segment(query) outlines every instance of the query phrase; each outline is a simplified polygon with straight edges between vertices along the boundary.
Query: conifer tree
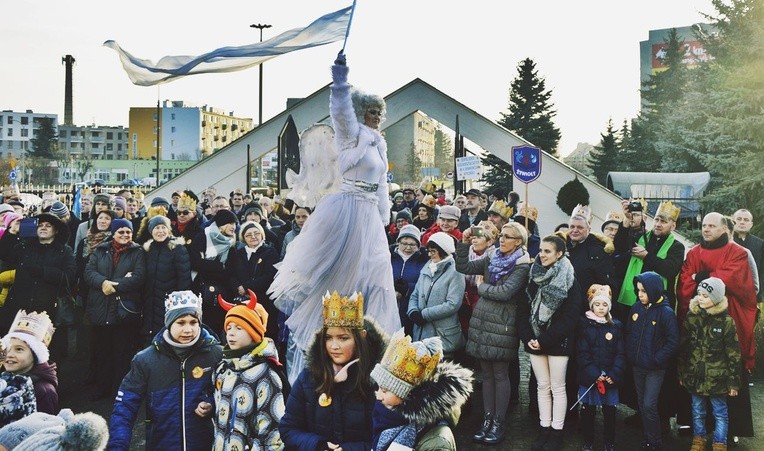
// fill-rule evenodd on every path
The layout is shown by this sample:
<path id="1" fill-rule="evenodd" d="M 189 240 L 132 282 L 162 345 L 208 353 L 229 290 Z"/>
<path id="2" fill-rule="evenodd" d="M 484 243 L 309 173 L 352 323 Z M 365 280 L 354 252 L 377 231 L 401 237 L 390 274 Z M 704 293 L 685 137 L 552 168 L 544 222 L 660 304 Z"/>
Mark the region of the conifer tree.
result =
<path id="1" fill-rule="evenodd" d="M 606 185 L 606 181 L 608 173 L 617 169 L 619 153 L 619 145 L 613 125 L 612 119 L 609 119 L 605 133 L 601 135 L 601 141 L 590 154 L 588 158 L 587 165 L 593 172 L 598 182 L 602 185 Z"/>

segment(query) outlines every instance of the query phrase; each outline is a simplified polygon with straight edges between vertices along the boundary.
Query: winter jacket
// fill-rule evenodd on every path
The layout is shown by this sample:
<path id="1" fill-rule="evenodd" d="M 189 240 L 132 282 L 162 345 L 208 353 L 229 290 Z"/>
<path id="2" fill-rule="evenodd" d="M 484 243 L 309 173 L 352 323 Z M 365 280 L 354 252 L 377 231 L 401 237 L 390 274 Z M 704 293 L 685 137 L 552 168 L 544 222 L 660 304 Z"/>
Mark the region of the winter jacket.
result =
<path id="1" fill-rule="evenodd" d="M 409 300 L 418 280 L 422 269 L 428 262 L 429 258 L 423 248 L 420 248 L 405 261 L 396 250 L 398 246 L 395 244 L 390 247 L 391 261 L 394 283 L 397 292 L 402 293 L 402 298 L 398 300 L 399 314 L 404 329 L 410 334 L 413 328 L 413 323 L 408 317 L 407 313 Z"/>
<path id="2" fill-rule="evenodd" d="M 580 307 L 583 303 L 581 289 L 575 280 L 569 289 L 566 298 L 552 316 L 548 326 L 540 335 L 536 337 L 530 322 L 531 306 L 538 290 L 538 285 L 531 280 L 528 284 L 527 291 L 528 296 L 527 302 L 521 303 L 518 308 L 518 331 L 526 352 L 539 355 L 570 356 L 575 353 L 575 338 L 576 328 L 581 316 Z M 538 340 L 542 350 L 533 350 L 528 347 L 528 342 L 532 339 Z"/>
<path id="3" fill-rule="evenodd" d="M 425 247 L 430 237 L 435 233 L 442 231 L 440 227 L 436 221 L 422 234 L 421 239 L 421 247 Z M 456 243 L 460 242 L 462 238 L 462 232 L 457 228 L 455 228 L 449 232 L 443 232 L 448 234 L 453 237 Z"/>
<path id="4" fill-rule="evenodd" d="M 517 260 L 514 268 L 510 273 L 498 280 L 495 285 L 490 285 L 489 264 L 498 251 L 492 247 L 485 251 L 484 257 L 473 261 L 469 261 L 469 244 L 458 242 L 456 250 L 456 269 L 463 274 L 475 274 L 483 276 L 483 282 L 478 287 L 479 299 L 472 313 L 466 349 L 468 354 L 482 360 L 499 361 L 507 361 L 517 358 L 518 342 L 518 334 L 517 321 L 518 305 L 527 303 L 526 289 L 531 260 L 526 253 Z"/>
<path id="5" fill-rule="evenodd" d="M 459 323 L 458 312 L 461 306 L 465 290 L 465 280 L 462 274 L 456 272 L 454 260 L 450 256 L 438 263 L 434 274 L 430 268 L 429 263 L 425 265 L 410 297 L 407 312 L 410 318 L 413 311 L 419 311 L 424 319 L 426 324 L 420 325 L 414 324 L 412 339 L 416 341 L 432 337 L 438 336 L 442 339 L 444 353 L 449 354 L 460 350 L 464 345 L 465 340 Z"/>
<path id="6" fill-rule="evenodd" d="M 109 423 L 109 450 L 129 450 L 133 426 L 142 402 L 146 400 L 146 450 L 191 450 L 208 451 L 212 449 L 213 435 L 213 426 L 210 418 L 201 418 L 193 412 L 201 401 L 213 403 L 212 372 L 222 358 L 222 349 L 218 341 L 205 329 L 201 329 L 201 335 L 186 358 L 182 361 L 171 346 L 163 337 L 164 328 L 155 337 L 151 345 L 141 351 L 133 358 L 130 371 L 125 377 L 119 389 Z"/>
<path id="7" fill-rule="evenodd" d="M 610 323 L 599 323 L 589 318 L 585 317 L 580 320 L 580 325 L 577 332 L 577 338 L 576 355 L 578 384 L 585 387 L 591 385 L 603 372 L 613 380 L 616 386 L 623 382 L 625 367 L 624 331 L 621 322 L 615 319 Z"/>
<path id="8" fill-rule="evenodd" d="M 642 283 L 649 300 L 647 306 L 637 301 L 631 308 L 626 327 L 626 354 L 628 362 L 636 367 L 649 370 L 668 369 L 672 360 L 678 352 L 679 338 L 676 316 L 670 306 L 667 298 L 664 294 L 663 281 L 656 272 L 647 272 L 634 277 L 635 288 L 638 282 Z"/>
<path id="9" fill-rule="evenodd" d="M 58 414 L 59 410 L 59 398 L 57 390 L 58 386 L 57 371 L 57 367 L 56 363 L 45 362 L 34 365 L 30 371 L 24 375 L 30 377 L 33 383 L 38 412 L 42 412 L 54 415 Z"/>
<path id="10" fill-rule="evenodd" d="M 50 244 L 41 244 L 37 238 L 19 239 L 17 235 L 5 233 L 0 241 L 0 259 L 11 269 L 16 269 L 16 276 L 1 314 L 0 330 L 8 331 L 17 311 L 23 309 L 27 311 L 48 312 L 50 316 L 54 316 L 57 297 L 65 294 L 67 286 L 73 287 L 75 278 L 76 266 L 73 251 L 66 243 L 68 239 L 68 228 L 56 233 L 54 241 Z"/>
<path id="11" fill-rule="evenodd" d="M 416 386 L 410 392 L 408 396 L 393 412 L 403 417 L 408 423 L 380 431 L 379 423 L 374 422 L 375 437 L 374 450 L 385 450 L 391 448 L 391 443 L 421 451 L 457 450 L 453 432 L 458 422 L 463 407 L 473 390 L 473 376 L 472 371 L 450 361 L 445 360 L 439 363 L 432 377 Z"/>
<path id="12" fill-rule="evenodd" d="M 128 248 L 124 250 L 116 266 L 113 265 L 113 255 L 112 240 L 99 245 L 91 255 L 86 266 L 84 276 L 90 289 L 86 309 L 86 314 L 91 323 L 95 325 L 106 325 L 115 324 L 118 320 L 118 309 L 122 308 L 119 302 L 132 301 L 132 307 L 140 309 L 143 304 L 142 289 L 146 273 L 145 254 L 142 248 L 136 243 L 131 243 Z M 116 293 L 108 296 L 102 293 L 102 283 L 107 280 L 119 283 L 115 287 Z"/>
<path id="13" fill-rule="evenodd" d="M 255 349 L 240 358 L 224 359 L 217 367 L 213 376 L 215 390 L 214 395 L 216 412 L 213 418 L 215 429 L 214 450 L 252 450 L 263 451 L 284 449 L 278 427 L 285 410 L 282 379 L 271 365 L 280 365 L 274 341 L 266 337 Z"/>
<path id="14" fill-rule="evenodd" d="M 470 222 L 468 210 L 464 210 L 459 219 L 458 228 L 462 233 L 468 228 L 472 226 L 476 226 L 482 221 L 488 221 L 488 215 L 486 211 L 481 208 L 474 219 Z"/>
<path id="15" fill-rule="evenodd" d="M 684 332 L 680 339 L 678 365 L 679 379 L 690 393 L 708 396 L 726 395 L 730 389 L 740 389 L 740 380 L 741 352 L 734 321 L 728 312 L 728 302 L 726 296 L 720 304 L 707 309 L 701 308 L 697 297 L 690 301 L 689 311 L 684 323 Z"/>
<path id="16" fill-rule="evenodd" d="M 288 245 L 298 236 L 301 230 L 301 227 L 294 223 L 293 223 L 290 230 L 285 234 L 282 240 L 280 254 L 280 259 L 284 258 Z"/>
<path id="17" fill-rule="evenodd" d="M 168 237 L 164 242 L 157 242 L 150 240 L 144 243 L 142 247 L 145 253 L 146 270 L 145 281 L 143 285 L 143 321 L 142 334 L 152 337 L 164 326 L 165 300 L 172 291 L 189 290 L 191 287 L 191 279 L 190 260 L 186 249 L 180 240 Z"/>
<path id="18" fill-rule="evenodd" d="M 275 307 L 267 292 L 276 274 L 276 270 L 274 266 L 278 261 L 279 256 L 276 250 L 266 243 L 264 243 L 248 258 L 245 246 L 240 245 L 230 251 L 226 265 L 229 276 L 228 287 L 230 293 L 237 293 L 238 286 L 243 286 L 245 290 L 251 290 L 256 294 L 258 301 L 266 310 L 269 314 L 266 335 L 274 339 L 278 337 L 278 311 Z"/>
<path id="19" fill-rule="evenodd" d="M 229 275 L 226 269 L 226 263 L 221 261 L 219 254 L 216 258 L 209 260 L 204 258 L 207 246 L 207 238 L 202 227 L 188 247 L 192 271 L 198 272 L 193 282 L 196 290 L 202 284 L 219 286 L 220 287 L 228 287 L 229 283 Z M 230 259 L 234 252 L 234 246 L 229 249 L 226 262 Z"/>
<path id="20" fill-rule="evenodd" d="M 579 314 L 583 314 L 588 308 L 584 294 L 592 284 L 609 285 L 615 289 L 615 284 L 613 278 L 614 268 L 611 256 L 614 249 L 611 239 L 601 234 L 592 233 L 583 241 L 574 246 L 572 241 L 565 234 L 557 233 L 566 239 L 568 257 L 575 271 L 575 277 L 582 292 L 582 296 L 578 298 L 581 302 Z"/>
<path id="21" fill-rule="evenodd" d="M 316 383 L 312 370 L 316 359 L 320 358 L 320 347 L 325 346 L 321 338 L 323 333 L 319 330 L 315 335 L 306 355 L 307 359 L 306 367 L 300 374 L 292 386 L 286 406 L 286 411 L 280 422 L 279 429 L 286 450 L 316 450 L 318 444 L 330 441 L 340 445 L 344 451 L 368 451 L 371 447 L 371 413 L 375 398 L 373 391 L 369 392 L 364 400 L 350 395 L 350 382 L 357 376 L 357 365 L 352 365 L 349 369 L 349 375 L 346 381 L 334 385 L 334 392 L 330 394 L 332 401 L 328 406 L 320 406 L 319 401 L 320 394 L 316 392 Z M 380 361 L 386 347 L 387 337 L 380 327 L 367 317 L 364 328 L 367 332 L 367 339 L 371 361 L 368 368 L 373 368 L 374 364 Z"/>

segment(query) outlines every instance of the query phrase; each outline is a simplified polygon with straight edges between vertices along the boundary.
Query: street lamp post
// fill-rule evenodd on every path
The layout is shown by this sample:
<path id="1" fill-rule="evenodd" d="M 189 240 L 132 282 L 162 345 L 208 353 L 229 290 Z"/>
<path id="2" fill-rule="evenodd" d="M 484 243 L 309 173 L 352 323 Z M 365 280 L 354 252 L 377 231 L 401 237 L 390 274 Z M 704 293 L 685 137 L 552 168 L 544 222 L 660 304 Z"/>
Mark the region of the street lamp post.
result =
<path id="1" fill-rule="evenodd" d="M 259 66 L 259 121 L 258 125 L 262 125 L 262 109 L 263 87 L 263 62 Z M 260 42 L 262 42 L 263 34 L 263 29 L 269 28 L 273 25 L 267 24 L 261 24 L 251 24 L 250 27 L 259 29 L 260 33 Z"/>

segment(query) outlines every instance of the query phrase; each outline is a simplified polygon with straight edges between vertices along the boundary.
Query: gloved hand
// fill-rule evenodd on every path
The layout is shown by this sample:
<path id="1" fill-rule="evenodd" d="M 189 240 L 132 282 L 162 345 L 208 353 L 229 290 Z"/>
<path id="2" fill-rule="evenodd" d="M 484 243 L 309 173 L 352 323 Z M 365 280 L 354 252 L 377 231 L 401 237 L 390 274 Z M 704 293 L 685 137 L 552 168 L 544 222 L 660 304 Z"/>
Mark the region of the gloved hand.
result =
<path id="1" fill-rule="evenodd" d="M 409 315 L 409 317 L 416 325 L 423 326 L 426 322 L 420 310 L 413 310 Z"/>
<path id="2" fill-rule="evenodd" d="M 408 286 L 407 282 L 403 279 L 396 279 L 394 282 L 394 287 L 395 291 L 405 296 L 408 291 Z"/>
<path id="3" fill-rule="evenodd" d="M 333 64 L 345 66 L 346 64 L 346 56 L 343 51 L 340 51 L 337 56 Z"/>

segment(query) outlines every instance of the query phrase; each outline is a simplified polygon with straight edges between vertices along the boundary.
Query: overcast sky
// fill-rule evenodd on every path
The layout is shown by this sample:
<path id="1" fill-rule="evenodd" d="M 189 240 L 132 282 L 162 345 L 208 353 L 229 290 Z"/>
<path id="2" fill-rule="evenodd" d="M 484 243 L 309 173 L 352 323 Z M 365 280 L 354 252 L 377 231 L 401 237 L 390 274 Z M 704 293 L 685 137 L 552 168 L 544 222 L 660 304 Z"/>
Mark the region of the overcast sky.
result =
<path id="1" fill-rule="evenodd" d="M 558 112 L 556 122 L 562 133 L 560 151 L 564 155 L 572 151 L 578 142 L 597 144 L 610 116 L 616 124 L 635 116 L 639 105 L 639 42 L 648 38 L 648 30 L 687 26 L 704 20 L 700 13 L 714 13 L 710 0 L 658 0 L 627 1 L 581 0 L 576 2 L 550 1 L 359 0 L 346 50 L 353 85 L 385 96 L 417 77 L 494 121 L 507 110 L 509 84 L 516 75 L 516 65 L 527 56 L 533 59 L 552 94 L 552 100 Z M 129 107 L 156 106 L 157 97 L 219 108 L 258 120 L 258 68 L 232 73 L 191 76 L 156 87 L 132 86 L 115 53 L 101 44 L 111 38 L 136 57 L 155 61 L 166 55 L 198 55 L 220 47 L 241 45 L 259 41 L 259 31 L 248 27 L 255 22 L 274 25 L 263 33 L 265 40 L 291 28 L 305 26 L 323 14 L 348 6 L 352 0 L 230 0 L 223 2 L 180 0 L 134 0 L 130 2 L 75 0 L 63 2 L 34 0 L 9 2 L 3 6 L 3 24 L 0 29 L 4 57 L 0 76 L 0 109 L 58 114 L 63 122 L 64 68 L 60 59 L 67 54 L 74 55 L 74 124 L 127 125 Z M 330 81 L 329 67 L 341 46 L 340 42 L 278 57 L 264 64 L 263 116 L 265 121 L 285 108 L 287 97 L 306 97 Z"/>

